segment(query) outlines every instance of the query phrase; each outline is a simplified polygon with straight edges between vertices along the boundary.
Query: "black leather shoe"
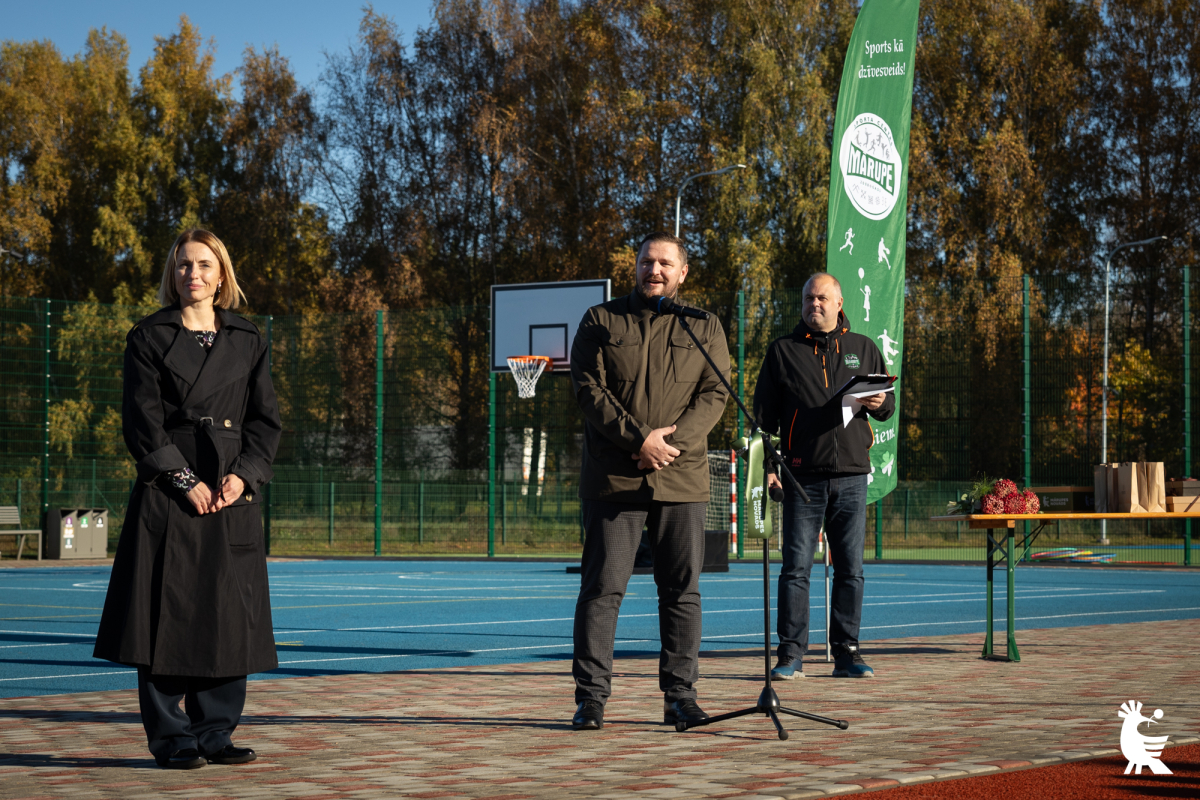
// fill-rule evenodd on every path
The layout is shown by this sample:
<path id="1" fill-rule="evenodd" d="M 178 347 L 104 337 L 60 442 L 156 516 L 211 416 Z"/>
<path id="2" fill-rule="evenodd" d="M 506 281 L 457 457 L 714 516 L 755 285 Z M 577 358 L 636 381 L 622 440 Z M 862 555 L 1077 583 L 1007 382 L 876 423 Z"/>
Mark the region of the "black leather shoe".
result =
<path id="1" fill-rule="evenodd" d="M 242 748 L 236 747 L 231 744 L 226 746 L 219 751 L 210 754 L 206 756 L 208 763 L 227 765 L 241 764 L 251 762 L 256 760 L 256 752 L 249 748 Z"/>
<path id="2" fill-rule="evenodd" d="M 195 748 L 186 748 L 174 752 L 168 757 L 164 759 L 155 759 L 158 766 L 168 769 L 187 770 L 205 766 L 206 762 Z"/>
<path id="3" fill-rule="evenodd" d="M 686 698 L 669 703 L 664 703 L 664 724 L 676 725 L 677 729 L 680 722 L 691 724 L 708 718 L 710 716 L 700 708 L 695 699 Z"/>
<path id="4" fill-rule="evenodd" d="M 573 730 L 600 730 L 603 726 L 604 705 L 594 700 L 584 700 L 578 704 L 577 710 L 572 721 Z"/>

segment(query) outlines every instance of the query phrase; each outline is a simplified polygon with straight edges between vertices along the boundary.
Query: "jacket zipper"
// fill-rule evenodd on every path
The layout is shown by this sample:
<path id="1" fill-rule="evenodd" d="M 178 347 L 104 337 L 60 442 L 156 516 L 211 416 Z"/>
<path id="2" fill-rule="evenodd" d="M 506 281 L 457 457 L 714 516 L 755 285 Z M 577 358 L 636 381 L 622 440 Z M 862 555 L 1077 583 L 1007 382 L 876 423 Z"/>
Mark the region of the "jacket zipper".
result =
<path id="1" fill-rule="evenodd" d="M 792 451 L 792 436 L 794 428 L 794 424 L 796 420 L 798 414 L 798 410 L 794 411 L 793 418 L 789 427 L 788 441 L 787 450 L 790 454 Z"/>
<path id="2" fill-rule="evenodd" d="M 838 426 L 835 426 L 833 433 L 834 443 L 834 461 L 835 471 L 840 471 L 839 453 L 840 445 L 838 434 Z M 824 353 L 822 356 L 822 370 L 826 388 L 830 388 L 829 377 L 829 372 Z M 835 337 L 835 346 L 840 354 L 840 345 Z M 826 340 L 826 350 L 828 350 L 828 337 Z"/>

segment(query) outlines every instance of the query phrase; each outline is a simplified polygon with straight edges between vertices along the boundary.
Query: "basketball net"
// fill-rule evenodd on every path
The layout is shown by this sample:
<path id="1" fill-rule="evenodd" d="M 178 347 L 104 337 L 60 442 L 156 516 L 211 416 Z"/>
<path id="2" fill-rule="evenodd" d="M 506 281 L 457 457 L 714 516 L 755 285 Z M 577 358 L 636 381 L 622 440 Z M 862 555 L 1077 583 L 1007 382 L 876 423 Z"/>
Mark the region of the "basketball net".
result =
<path id="1" fill-rule="evenodd" d="M 534 397 L 536 382 L 546 367 L 551 364 L 551 358 L 544 356 L 516 356 L 507 358 L 507 362 L 518 387 L 518 398 L 526 399 Z"/>

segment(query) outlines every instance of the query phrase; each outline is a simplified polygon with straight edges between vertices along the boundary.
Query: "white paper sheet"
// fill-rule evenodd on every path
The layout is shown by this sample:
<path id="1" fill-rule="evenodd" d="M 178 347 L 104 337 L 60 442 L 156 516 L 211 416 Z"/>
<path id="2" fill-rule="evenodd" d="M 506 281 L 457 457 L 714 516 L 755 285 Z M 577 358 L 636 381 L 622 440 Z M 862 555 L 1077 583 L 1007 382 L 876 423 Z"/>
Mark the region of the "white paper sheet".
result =
<path id="1" fill-rule="evenodd" d="M 882 391 L 875 390 L 859 393 L 842 395 L 842 404 L 841 404 L 844 428 L 848 426 L 855 415 L 863 405 L 859 399 L 862 398 L 895 391 L 892 386 Z"/>

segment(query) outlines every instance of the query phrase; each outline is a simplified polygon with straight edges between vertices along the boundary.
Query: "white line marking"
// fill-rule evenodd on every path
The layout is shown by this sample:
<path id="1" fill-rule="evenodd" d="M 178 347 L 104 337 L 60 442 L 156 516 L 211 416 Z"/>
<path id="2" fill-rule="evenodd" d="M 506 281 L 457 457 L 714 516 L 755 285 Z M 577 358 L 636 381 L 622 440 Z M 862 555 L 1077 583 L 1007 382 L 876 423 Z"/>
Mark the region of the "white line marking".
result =
<path id="1" fill-rule="evenodd" d="M 303 660 L 285 661 L 280 661 L 280 668 L 286 664 L 319 663 L 353 661 L 414 657 L 450 655 L 472 655 L 496 652 L 523 651 L 545 649 L 558 649 L 570 644 L 571 639 L 565 639 L 560 643 L 552 645 L 474 650 L 451 650 L 427 653 L 406 653 L 402 654 Z M 617 640 L 614 644 L 644 643 L 654 641 L 649 639 L 642 639 L 638 640 Z"/>
<path id="2" fill-rule="evenodd" d="M 14 586 L 5 586 L 0 583 L 0 587 L 8 591 L 33 591 L 74 592 L 105 593 L 106 589 L 88 589 L 74 588 L 52 587 Z"/>
<path id="3" fill-rule="evenodd" d="M 55 643 L 33 644 L 11 645 L 4 645 L 0 646 L 0 649 L 25 648 L 34 647 L 68 646 L 87 643 L 83 643 L 67 642 L 69 643 Z"/>
<path id="4" fill-rule="evenodd" d="M 38 680 L 48 680 L 62 678 L 85 677 L 96 677 L 112 675 L 119 675 L 136 674 L 137 670 L 128 670 L 126 671 L 119 671 L 82 673 L 63 675 L 37 676 L 16 678 L 0 678 L 0 682 Z"/>
<path id="5" fill-rule="evenodd" d="M 11 634 L 41 635 L 52 636 L 95 638 L 95 634 L 64 633 L 56 632 L 17 630 L 0 630 L 0 634 L 6 633 Z"/>
<path id="6" fill-rule="evenodd" d="M 504 620 L 473 622 L 456 622 L 413 625 L 371 626 L 330 629 L 277 629 L 278 635 L 290 635 L 302 633 L 366 631 L 411 630 L 433 628 L 452 628 L 494 625 L 513 625 L 568 621 L 573 621 L 572 617 L 518 620 Z M 1166 590 L 1138 590 L 1125 592 L 1104 592 L 1085 594 L 1061 595 L 1017 595 L 1016 600 L 1049 599 L 1072 599 L 1091 596 L 1111 596 L 1123 594 L 1137 594 L 1164 593 Z M 961 598 L 950 600 L 930 600 L 914 602 L 907 601 L 880 603 L 864 603 L 864 607 L 883 607 L 887 606 L 955 603 L 962 602 Z M 761 613 L 761 607 L 753 608 L 710 610 L 703 611 L 702 615 L 710 615 L 736 613 Z M 619 619 L 658 617 L 657 612 L 643 614 L 621 614 Z M 823 604 L 812 604 L 811 608 L 823 608 Z M 983 591 L 978 594 L 982 599 Z"/>
<path id="7" fill-rule="evenodd" d="M 1186 607 L 1182 608 L 1156 609 L 1117 611 L 1085 612 L 1070 614 L 1015 617 L 1015 622 L 1025 621 L 1111 615 L 1122 614 L 1138 614 L 1171 613 L 1185 611 L 1200 611 L 1200 607 Z M 877 630 L 919 626 L 924 625 L 933 626 L 963 624 L 979 624 L 986 623 L 986 619 L 974 620 L 912 623 L 892 625 L 872 626 L 863 626 L 862 630 Z M 996 616 L 994 622 L 1005 623 L 1005 616 Z"/>

